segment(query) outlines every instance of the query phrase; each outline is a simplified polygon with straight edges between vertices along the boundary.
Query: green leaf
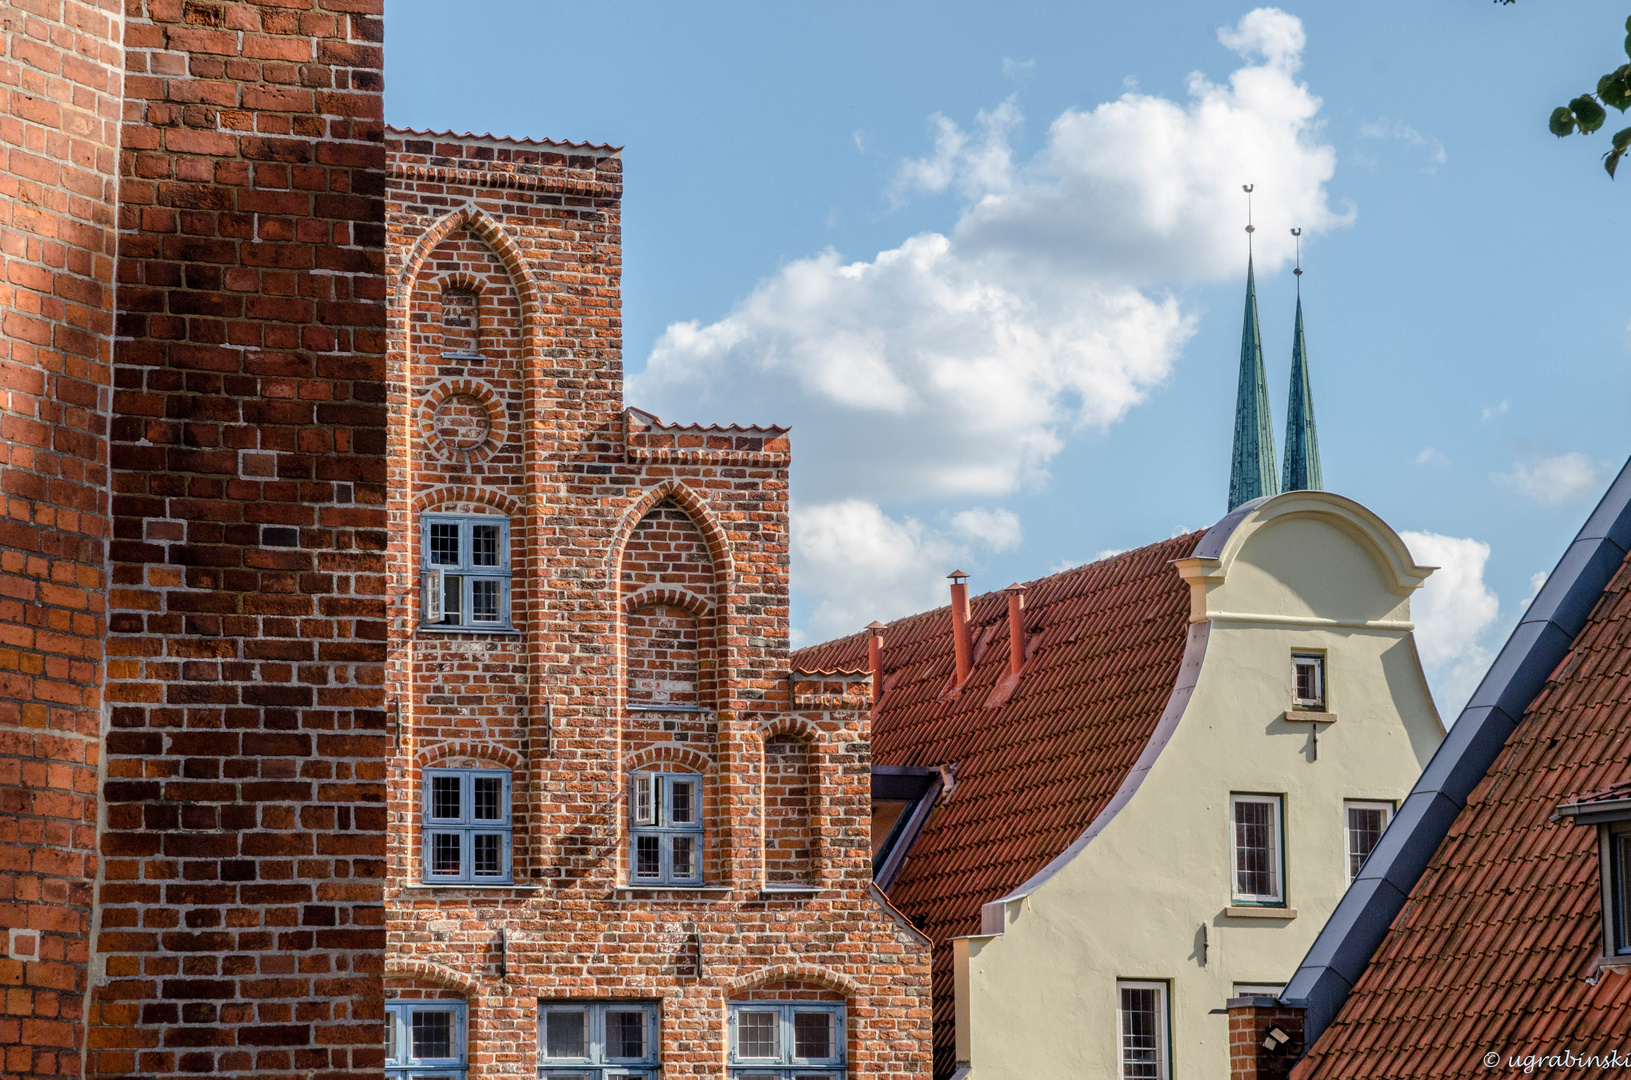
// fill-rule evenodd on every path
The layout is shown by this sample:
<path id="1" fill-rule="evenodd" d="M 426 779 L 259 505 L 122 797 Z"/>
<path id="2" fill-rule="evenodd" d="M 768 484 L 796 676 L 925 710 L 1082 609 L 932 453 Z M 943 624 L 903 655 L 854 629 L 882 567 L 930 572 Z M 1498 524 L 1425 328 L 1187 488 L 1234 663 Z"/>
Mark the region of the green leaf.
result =
<path id="1" fill-rule="evenodd" d="M 1618 163 L 1625 152 L 1624 150 L 1616 150 L 1604 155 L 1604 165 L 1611 178 L 1614 178 Z"/>
<path id="2" fill-rule="evenodd" d="M 1597 93 L 1602 102 L 1623 112 L 1631 105 L 1631 78 L 1631 65 L 1623 65 L 1619 68 L 1603 76 L 1598 83 Z"/>
<path id="3" fill-rule="evenodd" d="M 1613 149 L 1616 151 L 1624 151 L 1631 146 L 1631 126 L 1616 133 L 1613 137 Z"/>
<path id="4" fill-rule="evenodd" d="M 1552 112 L 1549 122 L 1550 131 L 1555 135 L 1561 138 L 1574 132 L 1576 124 L 1575 118 L 1566 106 L 1557 108 Z"/>
<path id="5" fill-rule="evenodd" d="M 1581 95 L 1569 103 L 1569 109 L 1573 112 L 1581 133 L 1590 133 L 1599 129 L 1606 119 L 1606 112 L 1594 98 L 1588 95 Z"/>

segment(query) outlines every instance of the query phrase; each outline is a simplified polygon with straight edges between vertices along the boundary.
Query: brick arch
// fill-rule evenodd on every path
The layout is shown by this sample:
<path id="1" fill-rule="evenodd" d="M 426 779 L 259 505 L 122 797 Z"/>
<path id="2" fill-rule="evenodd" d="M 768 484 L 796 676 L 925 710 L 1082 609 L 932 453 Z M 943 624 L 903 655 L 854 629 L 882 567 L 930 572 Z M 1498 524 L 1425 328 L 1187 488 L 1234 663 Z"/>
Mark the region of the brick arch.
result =
<path id="1" fill-rule="evenodd" d="M 684 511 L 698 529 L 707 544 L 714 571 L 715 587 L 721 602 L 730 592 L 733 565 L 728 537 L 712 508 L 706 501 L 682 481 L 670 479 L 643 491 L 627 510 L 610 548 L 610 581 L 620 583 L 625 548 L 636 527 L 659 502 L 667 499 Z"/>
<path id="2" fill-rule="evenodd" d="M 498 744 L 460 741 L 439 743 L 422 750 L 415 758 L 415 766 L 421 770 L 431 766 L 437 761 L 450 757 L 463 756 L 486 760 L 514 771 L 522 770 L 524 762 L 518 753 Z"/>
<path id="3" fill-rule="evenodd" d="M 432 224 L 409 251 L 396 283 L 397 303 L 404 306 L 411 296 L 424 263 L 432 251 L 456 229 L 466 226 L 488 245 L 508 273 L 522 303 L 524 331 L 542 328 L 542 289 L 519 247 L 498 222 L 477 207 L 467 205 L 450 212 Z"/>
<path id="4" fill-rule="evenodd" d="M 437 507 L 448 503 L 465 502 L 486 505 L 500 511 L 513 519 L 521 516 L 522 510 L 519 502 L 501 493 L 472 485 L 471 486 L 439 487 L 422 493 L 413 499 L 413 510 L 416 515 L 431 511 Z"/>
<path id="5" fill-rule="evenodd" d="M 387 953 L 383 974 L 385 978 L 396 977 L 420 979 L 450 989 L 461 991 L 472 1001 L 483 994 L 480 984 L 475 977 L 433 961 L 398 958 Z"/>
<path id="6" fill-rule="evenodd" d="M 651 765 L 678 765 L 690 769 L 700 775 L 706 775 L 711 771 L 713 763 L 707 756 L 691 747 L 673 743 L 667 743 L 647 746 L 626 756 L 624 760 L 624 768 L 628 771 L 643 769 Z"/>
<path id="7" fill-rule="evenodd" d="M 774 966 L 718 983 L 726 996 L 749 992 L 764 985 L 781 982 L 798 982 L 814 985 L 840 994 L 847 998 L 862 997 L 862 990 L 859 984 L 849 977 L 824 966 L 805 964 L 791 964 Z"/>
<path id="8" fill-rule="evenodd" d="M 758 738 L 761 744 L 783 735 L 793 735 L 808 741 L 813 749 L 821 744 L 822 729 L 803 716 L 791 715 L 784 715 L 771 718 L 749 733 Z"/>
<path id="9" fill-rule="evenodd" d="M 477 278 L 467 273 L 455 270 L 444 274 L 442 278 L 442 291 L 445 292 L 449 289 L 461 289 L 475 293 L 478 297 L 486 291 L 485 284 Z"/>
<path id="10" fill-rule="evenodd" d="M 669 606 L 681 608 L 701 620 L 711 617 L 714 612 L 714 605 L 706 599 L 686 590 L 668 587 L 662 588 L 647 586 L 625 596 L 622 601 L 625 613 L 631 614 L 644 607 L 657 606 Z"/>
<path id="11" fill-rule="evenodd" d="M 462 454 L 466 462 L 483 462 L 500 448 L 508 444 L 511 438 L 511 418 L 506 405 L 493 388 L 482 380 L 465 377 L 442 380 L 426 389 L 418 411 L 419 438 L 422 445 L 436 450 L 439 439 L 435 430 L 435 419 L 439 409 L 449 398 L 459 395 L 471 396 L 486 408 L 489 420 L 489 433 L 482 444 Z M 444 448 L 436 451 L 451 459 L 454 452 Z"/>

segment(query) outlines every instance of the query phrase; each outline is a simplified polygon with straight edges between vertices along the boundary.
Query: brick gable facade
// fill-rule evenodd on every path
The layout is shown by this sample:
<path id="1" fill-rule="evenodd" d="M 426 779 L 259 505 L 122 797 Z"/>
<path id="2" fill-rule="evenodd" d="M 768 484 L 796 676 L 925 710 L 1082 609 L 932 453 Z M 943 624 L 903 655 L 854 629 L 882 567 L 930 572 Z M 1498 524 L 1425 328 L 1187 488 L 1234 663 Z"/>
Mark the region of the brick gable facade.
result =
<path id="1" fill-rule="evenodd" d="M 844 1002 L 850 1076 L 915 1077 L 929 1070 L 929 944 L 870 886 L 868 701 L 853 682 L 822 683 L 792 674 L 788 658 L 787 433 L 779 429 L 674 427 L 622 404 L 620 289 L 621 158 L 611 147 L 389 131 L 390 334 L 390 685 L 396 740 L 391 763 L 388 996 L 455 995 L 467 1003 L 471 1076 L 535 1075 L 540 1001 L 655 1001 L 663 1075 L 718 1076 L 727 1063 L 727 1003 L 744 999 Z M 426 769 L 471 768 L 510 776 L 513 884 L 427 884 Z M 424 625 L 426 515 L 508 528 L 509 606 L 504 626 L 457 630 Z M 631 859 L 631 777 L 638 772 L 677 774 L 700 781 L 700 884 L 641 885 Z"/>

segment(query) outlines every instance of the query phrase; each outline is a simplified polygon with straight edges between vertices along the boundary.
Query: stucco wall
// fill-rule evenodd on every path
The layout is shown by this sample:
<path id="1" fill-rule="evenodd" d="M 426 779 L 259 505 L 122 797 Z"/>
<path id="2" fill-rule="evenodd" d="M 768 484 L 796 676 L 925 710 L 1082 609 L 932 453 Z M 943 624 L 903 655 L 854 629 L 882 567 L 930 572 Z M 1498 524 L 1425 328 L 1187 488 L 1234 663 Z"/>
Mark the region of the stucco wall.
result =
<path id="1" fill-rule="evenodd" d="M 1192 635 L 1192 650 L 1204 652 L 1195 688 L 1168 740 L 1128 801 L 1077 854 L 1003 906 L 1004 933 L 959 942 L 959 1058 L 972 1062 L 977 1080 L 1067 1073 L 1078 1078 L 1118 1076 L 1117 979 L 1166 980 L 1171 989 L 1173 1077 L 1220 1077 L 1228 1074 L 1228 1023 L 1221 1010 L 1236 982 L 1286 982 L 1346 887 L 1345 799 L 1401 801 L 1443 736 L 1409 633 L 1409 592 L 1423 577 L 1385 526 L 1347 501 L 1323 494 L 1293 493 L 1265 503 L 1239 523 L 1221 558 L 1184 569 L 1196 592 L 1196 617 L 1209 623 Z M 1285 811 L 1287 919 L 1230 917 L 1230 792 L 1280 793 Z M 1327 654 L 1328 707 L 1339 719 L 1321 729 L 1316 757 L 1307 724 L 1290 723 L 1292 650 L 1318 650 Z"/>

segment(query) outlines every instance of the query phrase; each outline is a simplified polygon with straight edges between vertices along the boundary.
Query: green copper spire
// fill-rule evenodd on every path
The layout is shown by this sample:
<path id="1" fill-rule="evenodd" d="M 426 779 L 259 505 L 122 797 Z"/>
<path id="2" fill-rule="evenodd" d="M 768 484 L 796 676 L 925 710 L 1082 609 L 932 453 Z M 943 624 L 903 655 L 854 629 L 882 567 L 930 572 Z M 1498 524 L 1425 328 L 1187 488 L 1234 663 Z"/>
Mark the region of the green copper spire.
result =
<path id="1" fill-rule="evenodd" d="M 1323 490 L 1317 434 L 1308 368 L 1308 358 L 1300 297 L 1297 302 L 1283 469 L 1282 490 Z"/>
<path id="2" fill-rule="evenodd" d="M 1249 256 L 1229 496 L 1229 510 L 1258 497 L 1278 494 L 1276 462 L 1259 324 L 1253 266 Z"/>

